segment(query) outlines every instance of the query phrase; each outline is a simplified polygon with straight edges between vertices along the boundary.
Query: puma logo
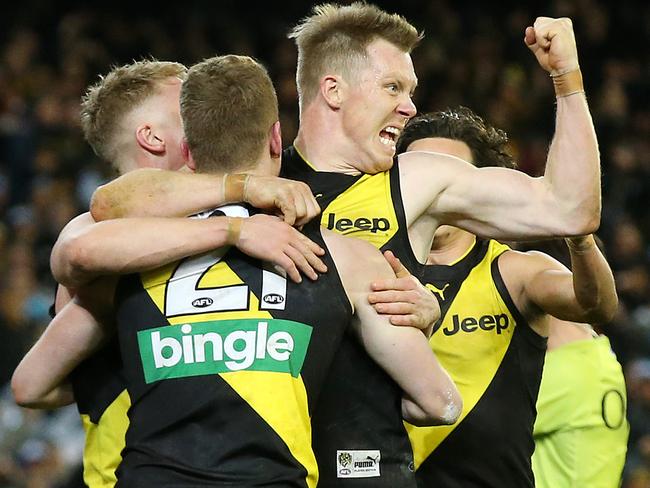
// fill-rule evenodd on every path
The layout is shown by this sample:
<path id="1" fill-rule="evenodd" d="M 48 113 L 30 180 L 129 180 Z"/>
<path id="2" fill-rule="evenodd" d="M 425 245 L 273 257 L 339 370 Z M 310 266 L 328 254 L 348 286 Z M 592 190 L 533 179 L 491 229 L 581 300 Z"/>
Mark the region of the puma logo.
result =
<path id="1" fill-rule="evenodd" d="M 428 282 L 425 286 L 434 293 L 438 295 L 442 301 L 445 301 L 444 293 L 446 289 L 449 285 L 449 283 L 447 283 L 440 289 L 429 283 Z"/>

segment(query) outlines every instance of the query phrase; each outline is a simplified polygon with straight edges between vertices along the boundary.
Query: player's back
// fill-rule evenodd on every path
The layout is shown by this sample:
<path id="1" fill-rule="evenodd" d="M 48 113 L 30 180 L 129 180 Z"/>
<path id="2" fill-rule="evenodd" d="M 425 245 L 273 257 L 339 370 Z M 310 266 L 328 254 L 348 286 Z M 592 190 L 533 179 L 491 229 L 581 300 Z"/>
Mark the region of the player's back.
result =
<path id="1" fill-rule="evenodd" d="M 317 479 L 317 470 L 311 444 L 310 416 L 329 365 L 351 317 L 351 309 L 331 259 L 324 257 L 330 271 L 314 282 L 305 279 L 301 284 L 291 283 L 271 269 L 231 248 L 219 250 L 192 258 L 140 275 L 131 275 L 121 280 L 116 296 L 120 343 L 132 405 L 123 462 L 118 471 L 118 486 L 214 486 L 218 484 L 246 486 L 314 487 Z M 317 223 L 306 227 L 307 236 L 325 248 Z"/>
<path id="2" fill-rule="evenodd" d="M 370 358 L 353 333 L 347 333 L 330 369 L 319 405 L 314 414 L 314 445 L 320 469 L 320 487 L 366 486 L 374 488 L 398 486 L 402 488 L 414 487 L 413 459 L 408 436 L 402 422 L 400 404 L 402 392 L 393 379 Z M 391 249 L 412 273 L 417 274 L 420 268 L 409 241 L 401 193 L 399 168 L 396 164 L 391 170 L 373 175 L 353 176 L 341 173 L 317 171 L 305 161 L 293 146 L 283 152 L 283 176 L 307 182 L 322 208 L 321 224 L 337 233 L 352 236 L 369 242 L 381 250 Z"/>

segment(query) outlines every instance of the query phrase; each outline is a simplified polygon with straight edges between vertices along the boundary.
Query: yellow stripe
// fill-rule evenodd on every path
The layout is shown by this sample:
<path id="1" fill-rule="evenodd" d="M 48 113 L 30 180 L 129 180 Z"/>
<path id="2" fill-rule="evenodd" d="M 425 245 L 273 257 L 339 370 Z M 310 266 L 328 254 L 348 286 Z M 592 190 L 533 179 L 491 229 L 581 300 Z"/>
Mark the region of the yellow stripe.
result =
<path id="1" fill-rule="evenodd" d="M 491 263 L 500 253 L 509 248 L 492 240 L 485 258 L 470 273 L 462 285 L 447 313 L 441 326 L 431 338 L 430 343 L 442 366 L 447 370 L 459 389 L 463 400 L 463 410 L 459 419 L 453 426 L 417 427 L 405 423 L 413 449 L 416 470 L 426 459 L 463 420 L 475 407 L 489 386 L 501 363 L 511 341 L 515 325 L 515 319 L 497 291 L 491 276 Z M 452 327 L 453 316 L 458 315 L 460 320 L 465 317 L 478 318 L 487 314 L 492 315 L 506 314 L 510 325 L 500 335 L 493 331 L 476 330 L 469 333 L 461 331 L 453 335 L 444 335 L 443 328 Z"/>
<path id="2" fill-rule="evenodd" d="M 116 483 L 115 471 L 122 459 L 121 452 L 125 445 L 125 436 L 128 425 L 128 419 L 127 412 L 131 403 L 128 393 L 125 389 L 109 406 L 100 417 L 98 424 L 93 424 L 88 415 L 82 414 L 81 417 L 86 436 L 83 459 L 84 470 L 83 474 L 84 482 L 91 488 L 113 488 Z"/>
<path id="3" fill-rule="evenodd" d="M 309 488 L 315 487 L 318 480 L 318 468 L 311 444 L 311 427 L 306 389 L 302 377 L 294 378 L 290 374 L 254 371 L 240 371 L 220 374 L 223 379 L 240 395 L 277 434 L 285 443 L 293 456 L 307 471 L 307 483 Z M 179 316 L 168 319 L 171 325 L 176 325 L 198 321 L 221 320 L 232 320 L 248 318 L 273 318 L 269 312 L 259 310 L 259 299 L 250 291 L 250 307 L 248 311 L 207 313 L 198 315 Z M 161 312 L 164 313 L 164 304 L 166 283 L 177 265 L 170 265 L 141 275 L 144 288 Z M 236 285 L 244 283 L 225 262 L 219 262 L 204 275 L 199 284 L 200 287 L 216 287 Z"/>

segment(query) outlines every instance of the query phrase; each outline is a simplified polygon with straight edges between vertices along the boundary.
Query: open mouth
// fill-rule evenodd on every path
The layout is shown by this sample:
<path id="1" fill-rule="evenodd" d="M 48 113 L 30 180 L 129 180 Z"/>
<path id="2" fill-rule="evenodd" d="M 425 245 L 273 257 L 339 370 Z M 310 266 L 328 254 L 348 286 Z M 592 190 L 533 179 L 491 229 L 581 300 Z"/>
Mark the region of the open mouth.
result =
<path id="1" fill-rule="evenodd" d="M 400 129 L 396 127 L 392 126 L 388 126 L 379 132 L 379 137 L 382 144 L 389 146 L 394 149 L 398 138 L 400 133 Z"/>

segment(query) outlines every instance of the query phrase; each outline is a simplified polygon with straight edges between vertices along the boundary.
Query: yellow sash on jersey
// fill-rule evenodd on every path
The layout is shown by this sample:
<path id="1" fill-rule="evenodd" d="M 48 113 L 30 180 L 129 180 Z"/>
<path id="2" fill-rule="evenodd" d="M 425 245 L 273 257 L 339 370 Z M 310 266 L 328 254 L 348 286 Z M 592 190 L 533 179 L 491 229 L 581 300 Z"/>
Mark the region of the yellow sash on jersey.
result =
<path id="1" fill-rule="evenodd" d="M 515 319 L 497 290 L 491 275 L 491 263 L 509 247 L 491 240 L 486 254 L 479 264 L 474 267 L 462 284 L 446 314 L 441 325 L 430 339 L 431 346 L 441 364 L 448 372 L 458 387 L 463 400 L 463 410 L 459 419 L 453 426 L 417 427 L 405 423 L 413 449 L 416 470 L 422 463 L 464 419 L 477 404 L 489 386 L 497 371 L 510 344 L 516 324 Z M 504 327 L 507 318 L 508 327 Z"/>
<path id="2" fill-rule="evenodd" d="M 318 479 L 318 470 L 316 461 L 311 445 L 311 427 L 306 389 L 301 376 L 294 378 L 290 374 L 258 371 L 239 371 L 219 374 L 223 379 L 254 409 L 285 443 L 294 457 L 308 471 L 307 482 L 309 488 L 315 487 Z M 259 310 L 259 299 L 250 291 L 248 311 L 206 313 L 198 315 L 185 315 L 168 318 L 171 325 L 178 325 L 197 321 L 246 319 L 253 318 L 273 318 L 269 312 Z M 164 316 L 165 309 L 165 294 L 167 282 L 176 268 L 177 262 L 141 275 L 144 288 Z M 203 276 L 198 284 L 202 288 L 213 288 L 239 285 L 243 282 L 224 261 L 213 265 Z M 295 399 L 295 401 L 286 401 L 282 403 L 283 408 L 278 408 L 278 398 Z"/>

